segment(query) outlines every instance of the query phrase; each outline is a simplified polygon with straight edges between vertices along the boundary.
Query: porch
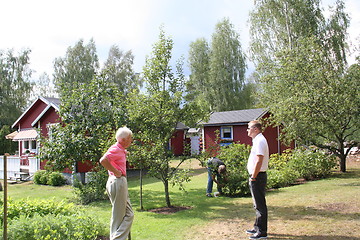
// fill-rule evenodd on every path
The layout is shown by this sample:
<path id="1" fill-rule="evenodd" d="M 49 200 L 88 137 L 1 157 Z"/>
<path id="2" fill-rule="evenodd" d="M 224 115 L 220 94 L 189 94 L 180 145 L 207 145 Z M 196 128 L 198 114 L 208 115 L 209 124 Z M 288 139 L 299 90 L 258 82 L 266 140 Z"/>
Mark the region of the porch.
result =
<path id="1" fill-rule="evenodd" d="M 36 171 L 40 169 L 40 160 L 34 156 L 35 157 L 24 155 L 22 156 L 8 156 L 7 159 L 7 176 L 8 180 L 27 180 L 31 178 L 33 178 L 32 177 Z M 4 179 L 4 156 L 0 156 L 0 179 Z"/>

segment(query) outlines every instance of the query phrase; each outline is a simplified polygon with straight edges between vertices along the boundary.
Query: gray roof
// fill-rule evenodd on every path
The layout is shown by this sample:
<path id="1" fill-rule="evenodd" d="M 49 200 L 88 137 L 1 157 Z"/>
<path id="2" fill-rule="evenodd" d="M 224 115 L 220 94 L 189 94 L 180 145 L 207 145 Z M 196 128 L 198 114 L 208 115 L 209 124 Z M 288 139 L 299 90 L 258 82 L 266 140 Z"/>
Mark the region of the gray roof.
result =
<path id="1" fill-rule="evenodd" d="M 251 109 L 239 110 L 231 111 L 217 112 L 213 112 L 210 116 L 209 121 L 205 123 L 203 123 L 204 126 L 217 125 L 239 125 L 246 124 L 251 121 L 254 120 L 261 118 L 267 111 L 265 108 L 259 108 L 257 109 Z"/>

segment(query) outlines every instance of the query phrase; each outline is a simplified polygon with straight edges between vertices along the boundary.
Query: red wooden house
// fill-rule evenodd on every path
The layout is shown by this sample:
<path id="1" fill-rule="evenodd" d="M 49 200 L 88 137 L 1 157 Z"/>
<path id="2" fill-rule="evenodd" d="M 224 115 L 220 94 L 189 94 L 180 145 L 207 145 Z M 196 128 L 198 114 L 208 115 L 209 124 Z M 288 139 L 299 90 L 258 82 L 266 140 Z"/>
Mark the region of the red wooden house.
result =
<path id="1" fill-rule="evenodd" d="M 211 114 L 208 122 L 202 124 L 203 128 L 202 139 L 203 137 L 203 144 L 206 150 L 210 146 L 215 144 L 216 134 L 217 130 L 219 134 L 220 145 L 225 145 L 230 144 L 234 142 L 238 142 L 243 144 L 252 145 L 252 139 L 247 135 L 247 131 L 248 123 L 253 120 L 259 120 L 265 123 L 267 116 L 268 118 L 270 114 L 266 109 L 260 108 L 258 109 L 251 109 L 231 111 L 219 112 L 214 112 Z M 268 142 L 270 154 L 279 153 L 290 147 L 281 143 L 279 139 L 280 131 L 279 127 L 267 127 L 263 132 Z"/>
<path id="2" fill-rule="evenodd" d="M 28 155 L 36 155 L 39 151 L 38 134 L 37 129 L 39 129 L 42 136 L 47 137 L 48 135 L 49 126 L 52 124 L 57 124 L 61 122 L 58 112 L 59 110 L 60 102 L 59 98 L 38 97 L 13 124 L 11 127 L 17 129 L 17 134 L 13 137 L 13 141 L 19 141 L 19 155 L 25 162 Z M 78 173 L 84 173 L 90 171 L 92 167 L 88 163 L 79 163 L 76 167 Z M 45 162 L 41 162 L 39 168 L 44 169 Z"/>

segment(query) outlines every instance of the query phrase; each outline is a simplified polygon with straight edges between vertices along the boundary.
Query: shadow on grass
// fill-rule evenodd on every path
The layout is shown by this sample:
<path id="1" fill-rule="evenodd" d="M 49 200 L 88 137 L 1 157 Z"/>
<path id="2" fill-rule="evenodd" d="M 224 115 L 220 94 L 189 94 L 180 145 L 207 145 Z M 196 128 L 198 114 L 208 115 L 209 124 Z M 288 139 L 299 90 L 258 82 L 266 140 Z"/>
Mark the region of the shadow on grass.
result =
<path id="1" fill-rule="evenodd" d="M 280 240 L 286 239 L 299 240 L 310 240 L 308 239 L 315 240 L 360 240 L 360 237 L 347 236 L 339 235 L 335 236 L 319 235 L 309 235 L 299 236 L 284 234 L 270 234 L 268 235 L 269 239 Z"/>

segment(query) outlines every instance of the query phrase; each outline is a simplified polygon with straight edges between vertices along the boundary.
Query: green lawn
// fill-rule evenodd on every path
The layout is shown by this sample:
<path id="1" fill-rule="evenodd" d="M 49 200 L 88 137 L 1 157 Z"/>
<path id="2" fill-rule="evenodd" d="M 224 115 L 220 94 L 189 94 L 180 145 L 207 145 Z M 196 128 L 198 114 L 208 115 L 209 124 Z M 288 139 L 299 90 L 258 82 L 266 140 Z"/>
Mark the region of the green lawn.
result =
<path id="1" fill-rule="evenodd" d="M 269 238 L 274 239 L 286 239 L 351 240 L 360 240 L 360 167 L 353 167 L 348 169 L 348 173 L 343 174 L 337 173 L 328 179 L 310 182 L 303 184 L 276 190 L 269 191 L 267 197 L 269 212 Z M 135 218 L 132 229 L 133 240 L 141 240 L 150 239 L 154 240 L 183 239 L 248 239 L 243 230 L 252 227 L 254 216 L 251 198 L 229 198 L 225 197 L 215 198 L 209 198 L 205 197 L 207 174 L 205 169 L 198 167 L 193 173 L 192 181 L 186 184 L 186 193 L 180 191 L 175 187 L 171 189 L 171 196 L 172 204 L 178 206 L 191 206 L 191 209 L 167 215 L 144 211 L 140 211 L 139 200 L 139 180 L 135 177 L 129 178 L 129 192 L 135 214 Z M 70 186 L 60 187 L 39 186 L 30 183 L 10 184 L 8 194 L 13 199 L 25 198 L 36 199 L 52 199 L 60 200 L 65 199 L 71 201 L 73 194 Z M 163 187 L 162 183 L 152 178 L 145 178 L 143 187 L 144 199 L 143 204 L 146 210 L 165 206 Z M 105 201 L 92 204 L 86 207 L 88 213 L 100 219 L 104 224 L 104 232 L 106 233 L 109 220 L 111 207 L 109 201 Z"/>

